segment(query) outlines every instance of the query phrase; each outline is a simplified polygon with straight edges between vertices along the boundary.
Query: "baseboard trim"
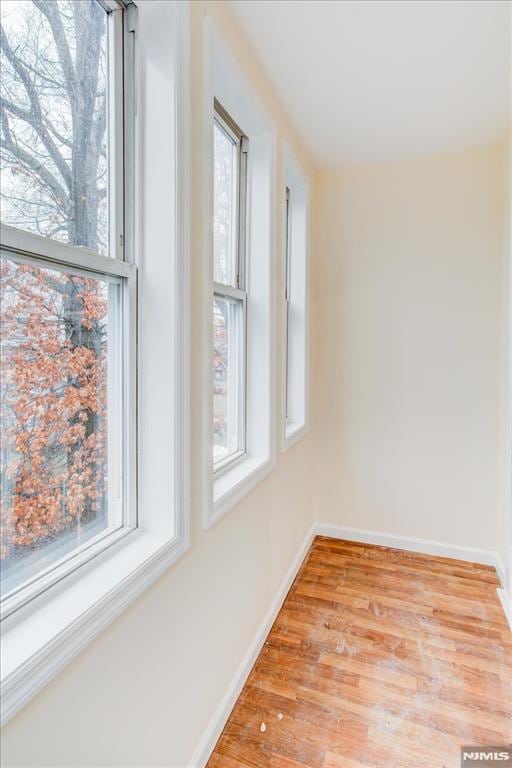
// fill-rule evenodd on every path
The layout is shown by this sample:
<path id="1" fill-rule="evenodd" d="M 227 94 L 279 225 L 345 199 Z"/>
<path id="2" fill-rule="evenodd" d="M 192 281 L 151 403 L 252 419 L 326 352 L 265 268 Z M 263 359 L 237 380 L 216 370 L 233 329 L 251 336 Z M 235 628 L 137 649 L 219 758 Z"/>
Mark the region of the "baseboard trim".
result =
<path id="1" fill-rule="evenodd" d="M 498 574 L 500 580 L 501 588 L 504 592 L 505 588 L 506 582 L 505 566 L 499 554 L 495 552 L 495 562 L 491 564 L 495 567 Z"/>
<path id="2" fill-rule="evenodd" d="M 189 768 L 204 768 L 215 747 L 230 714 L 239 696 L 269 632 L 303 561 L 312 543 L 315 533 L 315 526 L 312 525 L 301 545 L 281 584 L 276 596 L 273 601 L 248 650 L 242 660 L 233 678 L 189 763 Z"/>
<path id="3" fill-rule="evenodd" d="M 512 632 L 512 598 L 508 592 L 504 589 L 498 589 L 497 591 L 499 599 L 511 630 Z"/>
<path id="4" fill-rule="evenodd" d="M 453 545 L 448 543 L 418 538 L 414 538 L 382 532 L 317 522 L 314 527 L 315 534 L 340 539 L 383 546 L 431 555 L 456 559 L 493 566 L 496 570 L 502 586 L 504 583 L 504 568 L 498 553 L 492 551 L 475 548 Z"/>

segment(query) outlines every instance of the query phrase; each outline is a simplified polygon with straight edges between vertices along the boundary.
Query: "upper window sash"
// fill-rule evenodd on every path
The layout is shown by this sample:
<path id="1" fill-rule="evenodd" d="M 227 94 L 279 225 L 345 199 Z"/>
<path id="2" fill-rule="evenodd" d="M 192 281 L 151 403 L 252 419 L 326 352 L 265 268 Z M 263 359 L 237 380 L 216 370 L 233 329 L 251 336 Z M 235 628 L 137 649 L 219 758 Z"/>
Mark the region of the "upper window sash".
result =
<path id="1" fill-rule="evenodd" d="M 135 36 L 137 24 L 137 7 L 133 0 L 95 0 L 104 8 L 108 15 L 108 122 L 109 162 L 109 257 L 134 263 L 135 259 L 134 248 L 134 148 L 135 100 Z"/>
<path id="2" fill-rule="evenodd" d="M 239 192 L 238 197 L 239 205 L 238 228 L 238 262 L 237 283 L 239 290 L 247 291 L 246 281 L 247 237 L 247 183 L 248 161 L 248 149 L 249 141 L 247 137 L 242 134 L 240 142 L 239 173 Z"/>
<path id="3" fill-rule="evenodd" d="M 235 227 L 235 235 L 233 244 L 234 250 L 235 265 L 233 281 L 228 280 L 228 284 L 242 291 L 246 291 L 246 274 L 247 226 L 247 186 L 248 152 L 249 140 L 237 124 L 226 111 L 216 98 L 214 104 L 214 119 L 216 123 L 233 143 L 236 148 L 237 157 L 236 168 L 236 189 L 234 197 L 234 208 L 233 215 Z"/>
<path id="4" fill-rule="evenodd" d="M 106 249 L 89 247 L 78 237 L 77 244 L 56 240 L 54 234 L 42 232 L 39 237 L 64 244 L 78 253 L 88 250 L 121 261 L 134 262 L 133 245 L 133 146 L 133 122 L 135 113 L 134 94 L 134 34 L 136 27 L 137 6 L 130 0 L 90 0 L 91 4 L 101 7 L 105 13 L 105 63 L 106 103 L 104 109 L 105 132 L 107 149 L 107 157 L 105 170 L 107 207 L 106 220 Z M 27 227 L 13 222 L 2 205 L 2 223 L 30 234 L 35 229 L 29 223 Z M 70 189 L 66 189 L 73 212 L 73 222 L 78 220 L 79 201 L 72 202 Z M 75 149 L 76 135 L 70 138 L 65 136 L 61 139 Z M 69 159 L 62 157 L 62 173 Z M 10 125 L 11 134 L 16 141 L 16 135 Z M 34 98 L 39 98 L 36 89 Z M 33 243 L 41 242 L 36 238 Z M 41 256 L 41 251 L 34 251 Z M 63 79 L 62 88 L 66 85 Z M 74 171 L 70 166 L 69 173 Z"/>
<path id="5" fill-rule="evenodd" d="M 109 232 L 109 245 L 108 256 L 121 260 L 125 260 L 125 244 L 124 221 L 125 217 L 124 202 L 125 177 L 124 162 L 125 157 L 124 148 L 124 48 L 123 43 L 124 11 L 119 5 L 115 10 L 111 10 L 108 14 L 108 24 L 107 28 L 108 42 L 108 76 L 107 80 L 108 92 L 108 159 L 109 163 L 108 184 L 109 206 L 108 220 Z"/>

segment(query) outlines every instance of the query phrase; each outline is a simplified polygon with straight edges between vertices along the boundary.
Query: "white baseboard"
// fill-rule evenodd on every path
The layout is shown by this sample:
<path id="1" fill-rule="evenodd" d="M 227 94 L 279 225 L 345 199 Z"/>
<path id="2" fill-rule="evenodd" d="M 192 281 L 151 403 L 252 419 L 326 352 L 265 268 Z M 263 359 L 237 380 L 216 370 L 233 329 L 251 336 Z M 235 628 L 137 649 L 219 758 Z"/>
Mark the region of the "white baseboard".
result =
<path id="1" fill-rule="evenodd" d="M 504 589 L 498 589 L 497 592 L 511 631 L 512 631 L 512 596 Z"/>
<path id="2" fill-rule="evenodd" d="M 189 763 L 189 768 L 204 768 L 212 752 L 253 666 L 300 567 L 314 538 L 315 530 L 314 524 L 308 532 L 283 581 L 272 603 L 249 648 L 241 662 L 233 678 Z"/>
<path id="3" fill-rule="evenodd" d="M 287 594 L 312 542 L 315 535 L 384 546 L 426 554 L 457 559 L 494 566 L 503 586 L 504 582 L 504 567 L 498 554 L 492 551 L 453 545 L 446 543 L 361 529 L 316 522 L 312 526 L 301 545 L 266 615 L 233 678 L 189 763 L 189 768 L 204 768 L 225 725 Z M 498 589 L 497 591 L 506 616 L 512 628 L 512 611 L 506 600 L 504 589 Z"/>
<path id="4" fill-rule="evenodd" d="M 425 554 L 463 560 L 495 567 L 502 585 L 504 584 L 504 568 L 498 553 L 492 551 L 475 548 L 459 546 L 441 542 L 418 538 L 411 538 L 404 536 L 369 530 L 340 526 L 317 522 L 314 527 L 315 534 L 340 539 L 383 546 Z"/>
<path id="5" fill-rule="evenodd" d="M 505 567 L 503 562 L 499 554 L 495 552 L 495 562 L 491 563 L 496 569 L 501 585 L 501 587 L 504 591 L 506 583 L 506 578 Z"/>

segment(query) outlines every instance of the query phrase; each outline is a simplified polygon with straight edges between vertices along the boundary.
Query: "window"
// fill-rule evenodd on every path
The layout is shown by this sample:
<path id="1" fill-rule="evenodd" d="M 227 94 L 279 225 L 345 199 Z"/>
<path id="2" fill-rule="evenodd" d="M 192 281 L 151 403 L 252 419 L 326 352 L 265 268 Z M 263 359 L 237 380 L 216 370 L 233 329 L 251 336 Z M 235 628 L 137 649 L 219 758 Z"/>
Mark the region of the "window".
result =
<path id="1" fill-rule="evenodd" d="M 189 125 L 188 5 L 178 1 L 135 5 L 128 0 L 61 0 L 41 3 L 13 0 L 2 4 L 1 207 L 1 347 L 2 450 L 0 479 L 2 495 L 2 723 L 14 713 L 188 549 L 189 544 L 189 338 L 188 233 L 190 160 Z M 134 48 L 150 51 L 154 67 L 141 67 Z M 137 92 L 145 94 L 135 109 Z"/>
<path id="2" fill-rule="evenodd" d="M 309 182 L 285 141 L 283 145 L 284 205 L 284 351 L 283 359 L 284 373 L 283 412 L 284 410 L 283 449 L 285 450 L 302 436 L 308 429 L 308 252 Z"/>
<path id="3" fill-rule="evenodd" d="M 275 235 L 274 231 L 276 128 L 210 19 L 207 15 L 204 19 L 205 107 L 204 139 L 205 216 L 204 279 L 204 418 L 203 427 L 204 527 L 211 526 L 272 470 L 275 462 L 274 425 L 273 308 Z"/>
<path id="4" fill-rule="evenodd" d="M 247 162 L 248 139 L 220 105 L 216 102 L 213 131 L 214 135 L 213 148 L 213 262 L 214 284 L 213 314 L 213 458 L 215 471 L 219 471 L 245 453 L 246 327 L 246 302 L 245 281 Z"/>
<path id="5" fill-rule="evenodd" d="M 289 395 L 290 383 L 288 373 L 290 366 L 290 346 L 289 342 L 290 310 L 291 282 L 291 212 L 290 189 L 286 185 L 285 222 L 285 355 L 284 353 L 285 365 L 285 423 L 288 424 L 289 420 L 288 412 L 289 404 Z"/>
<path id="6" fill-rule="evenodd" d="M 1 431 L 2 607 L 13 610 L 135 525 L 125 480 L 131 470 L 125 444 L 123 406 L 127 406 L 130 341 L 127 337 L 128 314 L 136 310 L 130 297 L 135 270 L 125 262 L 122 197 L 124 188 L 122 87 L 123 61 L 118 46 L 124 15 L 120 7 L 108 13 L 96 0 L 72 0 L 37 5 L 17 0 L 2 5 L 2 104 L 1 211 L 2 228 L 1 279 Z"/>

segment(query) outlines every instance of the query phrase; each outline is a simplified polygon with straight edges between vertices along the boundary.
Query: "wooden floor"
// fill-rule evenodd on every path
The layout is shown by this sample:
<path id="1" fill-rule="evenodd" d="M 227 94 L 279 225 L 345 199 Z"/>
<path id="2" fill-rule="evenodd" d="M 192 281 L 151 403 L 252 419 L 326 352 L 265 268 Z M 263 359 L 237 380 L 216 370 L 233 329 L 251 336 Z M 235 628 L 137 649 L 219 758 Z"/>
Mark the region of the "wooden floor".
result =
<path id="1" fill-rule="evenodd" d="M 463 562 L 317 536 L 292 587 L 225 728 L 208 763 L 208 768 L 305 768 L 460 768 L 460 745 L 465 744 L 503 745 L 512 743 L 512 640 L 496 592 L 498 581 L 494 568 Z"/>

